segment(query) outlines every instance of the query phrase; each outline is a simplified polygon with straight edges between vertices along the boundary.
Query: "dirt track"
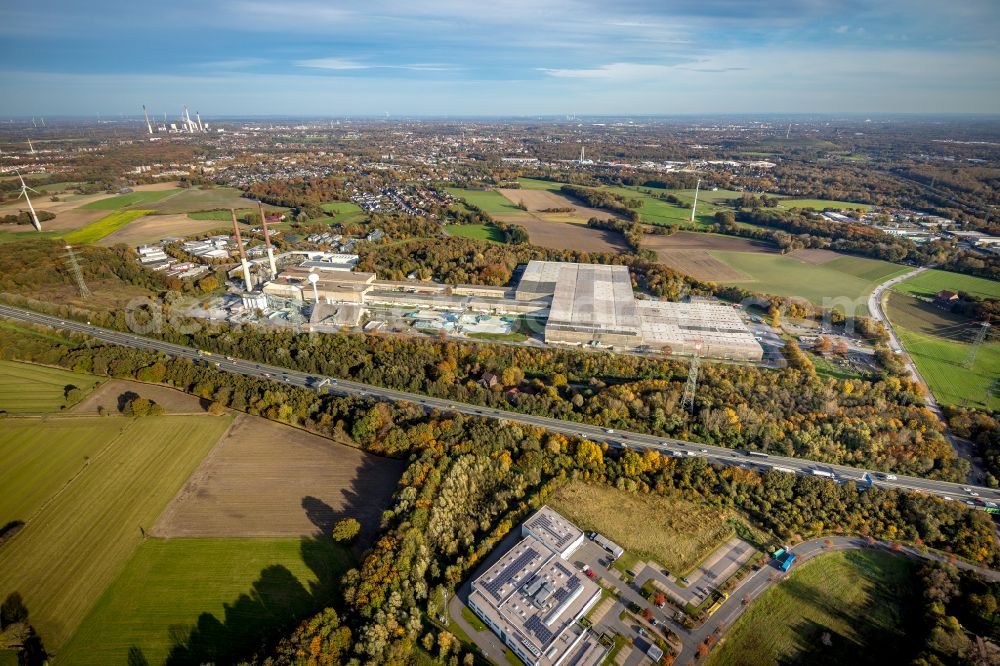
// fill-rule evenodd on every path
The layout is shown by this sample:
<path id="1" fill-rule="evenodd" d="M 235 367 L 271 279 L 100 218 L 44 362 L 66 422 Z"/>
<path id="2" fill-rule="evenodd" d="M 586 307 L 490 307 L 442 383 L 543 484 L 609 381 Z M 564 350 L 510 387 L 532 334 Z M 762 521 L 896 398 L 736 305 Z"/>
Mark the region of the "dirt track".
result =
<path id="1" fill-rule="evenodd" d="M 344 516 L 353 516 L 362 523 L 362 538 L 369 539 L 378 531 L 382 511 L 387 505 L 405 466 L 403 461 L 376 457 L 312 434 L 258 417 L 241 414 L 159 518 L 151 533 L 162 537 L 227 536 L 293 536 L 329 533 L 335 521 Z"/>

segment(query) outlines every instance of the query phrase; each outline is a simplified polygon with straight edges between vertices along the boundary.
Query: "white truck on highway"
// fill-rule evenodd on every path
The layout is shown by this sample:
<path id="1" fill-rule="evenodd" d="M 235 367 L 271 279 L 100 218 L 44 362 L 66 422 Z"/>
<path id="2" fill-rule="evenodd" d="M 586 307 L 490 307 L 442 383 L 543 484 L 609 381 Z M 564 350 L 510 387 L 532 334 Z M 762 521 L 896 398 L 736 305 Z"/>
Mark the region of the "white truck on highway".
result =
<path id="1" fill-rule="evenodd" d="M 810 469 L 810 473 L 815 476 L 832 479 L 836 478 L 836 474 L 831 471 L 815 468 Z"/>

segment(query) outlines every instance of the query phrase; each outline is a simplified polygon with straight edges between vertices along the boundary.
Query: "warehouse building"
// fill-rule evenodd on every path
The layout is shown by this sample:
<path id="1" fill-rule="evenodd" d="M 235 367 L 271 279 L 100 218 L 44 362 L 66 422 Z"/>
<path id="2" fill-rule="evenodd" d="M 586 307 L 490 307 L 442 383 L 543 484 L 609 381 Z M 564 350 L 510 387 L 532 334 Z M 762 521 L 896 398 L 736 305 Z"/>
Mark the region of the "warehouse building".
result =
<path id="1" fill-rule="evenodd" d="M 584 540 L 583 532 L 551 508 L 544 506 L 522 525 L 522 539 L 472 582 L 468 605 L 505 643 L 527 666 L 558 666 L 565 664 L 580 666 L 600 663 L 606 652 L 595 635 L 578 622 L 601 598 L 601 587 L 574 569 L 567 559 Z"/>
<path id="2" fill-rule="evenodd" d="M 527 266 L 515 292 L 518 299 L 552 299 L 545 331 L 546 343 L 600 346 L 629 350 L 643 350 L 687 354 L 699 353 L 704 356 L 739 360 L 760 361 L 764 351 L 734 308 L 714 303 L 679 303 L 635 299 L 628 268 L 624 266 L 532 261 Z"/>

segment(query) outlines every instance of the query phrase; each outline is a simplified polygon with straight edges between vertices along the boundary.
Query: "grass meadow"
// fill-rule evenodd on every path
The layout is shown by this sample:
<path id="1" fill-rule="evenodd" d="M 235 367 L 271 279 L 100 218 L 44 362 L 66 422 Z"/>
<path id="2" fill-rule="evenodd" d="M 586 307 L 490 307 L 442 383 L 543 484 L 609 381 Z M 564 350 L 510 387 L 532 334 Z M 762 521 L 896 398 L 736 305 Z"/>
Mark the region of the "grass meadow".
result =
<path id="1" fill-rule="evenodd" d="M 799 208 L 803 208 L 821 211 L 827 209 L 835 209 L 839 210 L 848 209 L 857 209 L 868 210 L 872 208 L 871 204 L 856 203 L 852 202 L 832 200 L 784 198 L 778 202 L 778 208 L 786 209 Z"/>
<path id="2" fill-rule="evenodd" d="M 597 531 L 619 544 L 633 555 L 658 562 L 673 573 L 683 575 L 736 533 L 728 519 L 732 517 L 732 513 L 723 509 L 677 499 L 669 499 L 655 495 L 630 493 L 613 488 L 573 481 L 559 489 L 548 503 L 585 531 Z M 644 526 L 640 531 L 634 528 L 638 525 Z"/>
<path id="3" fill-rule="evenodd" d="M 58 412 L 70 406 L 65 397 L 66 387 L 71 385 L 81 389 L 85 395 L 102 381 L 99 377 L 79 374 L 60 369 L 12 361 L 0 360 L 0 410 L 12 414 L 30 413 L 34 414 Z"/>
<path id="4" fill-rule="evenodd" d="M 975 322 L 944 311 L 905 293 L 892 292 L 886 304 L 886 313 L 900 339 L 936 399 L 943 404 L 953 405 L 966 403 L 981 408 L 1000 409 L 1000 391 L 996 391 L 1000 368 L 1000 342 L 992 341 L 982 345 L 971 368 L 962 367 L 971 346 L 970 342 L 977 328 Z"/>
<path id="5" fill-rule="evenodd" d="M 51 417 L 45 420 L 24 420 L 28 427 L 16 427 L 13 419 L 0 430 L 0 445 L 4 461 L 19 460 L 18 466 L 5 465 L 5 474 L 23 484 L 44 486 L 29 502 L 37 509 L 20 532 L 0 549 L 0 599 L 15 591 L 20 592 L 48 649 L 58 653 L 109 585 L 117 578 L 143 540 L 143 529 L 148 529 L 230 424 L 232 418 L 205 416 L 164 416 L 135 419 L 123 417 Z M 9 509 L 24 512 L 32 509 L 28 503 Z M 56 472 L 67 482 L 60 484 Z"/>
<path id="6" fill-rule="evenodd" d="M 130 663 L 129 654 L 141 654 L 147 664 L 162 664 L 170 658 L 179 663 L 229 663 L 270 634 L 287 630 L 297 621 L 317 610 L 333 595 L 338 578 L 354 563 L 350 552 L 327 537 L 313 538 L 212 538 L 148 539 L 142 542 L 131 561 L 105 591 L 58 657 L 60 663 L 97 666 Z"/>
<path id="7" fill-rule="evenodd" d="M 845 297 L 856 300 L 859 314 L 867 313 L 867 298 L 876 285 L 892 277 L 907 272 L 906 267 L 883 261 L 859 257 L 847 256 L 820 264 L 807 263 L 786 255 L 775 254 L 720 251 L 710 251 L 711 255 L 752 279 L 721 282 L 743 287 L 761 293 L 800 298 L 820 306 L 826 298 Z"/>
<path id="8" fill-rule="evenodd" d="M 111 211 L 124 209 L 137 205 L 145 206 L 160 201 L 177 193 L 180 189 L 166 189 L 151 191 L 137 191 L 91 202 L 80 207 L 84 210 L 106 210 Z"/>
<path id="9" fill-rule="evenodd" d="M 332 202 L 320 205 L 322 209 L 329 214 L 329 217 L 323 219 L 323 221 L 334 224 L 343 224 L 363 220 L 366 216 L 365 212 L 356 204 L 349 202 Z"/>
<path id="10" fill-rule="evenodd" d="M 79 419 L 56 418 L 43 421 L 35 419 L 6 419 L 3 428 L 4 432 L 0 439 L 0 457 L 5 461 L 0 470 L 0 487 L 5 488 L 0 498 L 0 526 L 14 520 L 27 521 L 51 498 L 85 468 L 90 462 L 128 427 L 129 422 L 123 419 L 96 419 L 81 428 Z M 51 441 L 60 442 L 52 446 Z"/>
<path id="11" fill-rule="evenodd" d="M 502 232 L 496 226 L 481 224 L 469 224 L 467 225 L 445 225 L 444 230 L 451 236 L 503 243 L 504 239 Z"/>
<path id="12" fill-rule="evenodd" d="M 892 290 L 917 296 L 932 297 L 942 290 L 959 291 L 966 292 L 980 298 L 1000 298 L 1000 282 L 983 278 L 962 274 L 932 269 L 919 274 L 894 286 Z"/>
<path id="13" fill-rule="evenodd" d="M 448 192 L 470 204 L 479 208 L 492 216 L 505 215 L 526 215 L 528 214 L 495 190 L 478 190 L 455 188 L 446 188 Z"/>
<path id="14" fill-rule="evenodd" d="M 768 666 L 793 663 L 821 666 L 903 663 L 902 655 L 911 654 L 913 643 L 907 633 L 919 630 L 919 605 L 913 594 L 913 564 L 907 558 L 884 553 L 853 550 L 824 554 L 792 570 L 786 579 L 770 589 L 739 618 L 707 660 L 708 666 Z M 830 645 L 823 645 L 824 634 L 829 634 Z"/>

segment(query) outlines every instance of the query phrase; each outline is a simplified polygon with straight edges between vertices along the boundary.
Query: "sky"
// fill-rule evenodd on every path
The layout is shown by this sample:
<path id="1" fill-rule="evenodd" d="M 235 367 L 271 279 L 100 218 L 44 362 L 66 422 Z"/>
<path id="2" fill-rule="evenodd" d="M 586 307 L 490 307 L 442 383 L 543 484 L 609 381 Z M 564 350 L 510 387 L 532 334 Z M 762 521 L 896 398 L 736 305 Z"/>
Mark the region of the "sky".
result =
<path id="1" fill-rule="evenodd" d="M 154 114 L 176 117 L 185 103 L 204 117 L 267 115 L 349 116 L 480 116 L 807 113 L 1000 113 L 1000 0 L 352 0 L 174 0 L 156 3 L 119 0 L 0 0 L 0 116 L 136 114 L 145 103 Z"/>

